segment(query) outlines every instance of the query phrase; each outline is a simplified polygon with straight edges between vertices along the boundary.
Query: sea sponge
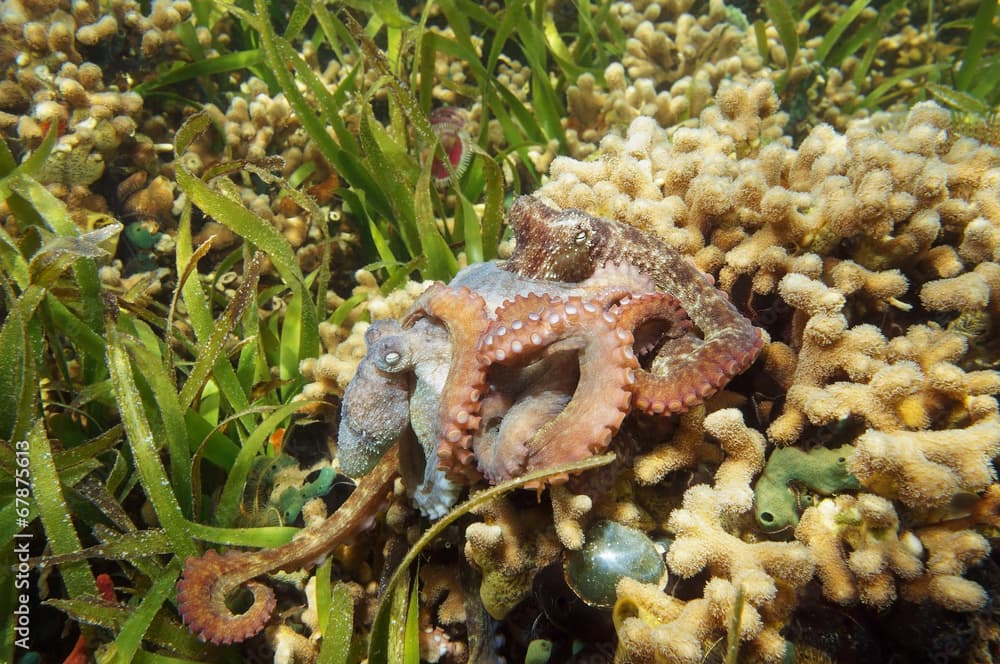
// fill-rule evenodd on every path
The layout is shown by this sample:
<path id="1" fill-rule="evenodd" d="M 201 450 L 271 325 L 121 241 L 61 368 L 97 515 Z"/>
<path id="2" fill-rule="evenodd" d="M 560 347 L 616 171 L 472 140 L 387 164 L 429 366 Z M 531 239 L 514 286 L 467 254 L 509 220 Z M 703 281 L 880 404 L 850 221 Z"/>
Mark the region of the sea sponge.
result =
<path id="1" fill-rule="evenodd" d="M 772 451 L 763 473 L 754 486 L 754 506 L 758 523 L 766 530 L 778 530 L 796 526 L 801 506 L 811 504 L 811 493 L 829 495 L 847 490 L 860 488 L 857 479 L 847 471 L 847 460 L 855 450 L 851 445 L 844 445 L 834 449 L 818 447 L 806 452 L 795 447 L 779 448 Z M 803 490 L 810 492 L 802 495 Z"/>

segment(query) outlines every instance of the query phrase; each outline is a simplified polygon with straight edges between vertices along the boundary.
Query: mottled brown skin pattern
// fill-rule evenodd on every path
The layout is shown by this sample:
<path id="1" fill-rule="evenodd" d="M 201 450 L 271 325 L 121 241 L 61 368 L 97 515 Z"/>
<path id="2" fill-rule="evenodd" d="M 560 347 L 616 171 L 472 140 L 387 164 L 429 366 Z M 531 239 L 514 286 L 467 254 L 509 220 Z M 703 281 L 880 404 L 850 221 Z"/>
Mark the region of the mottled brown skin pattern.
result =
<path id="1" fill-rule="evenodd" d="M 667 344 L 661 352 L 655 381 L 648 376 L 633 406 L 649 413 L 667 413 L 682 412 L 700 403 L 753 363 L 763 344 L 762 334 L 731 303 L 688 259 L 653 235 L 622 223 L 591 216 L 579 210 L 555 210 L 534 196 L 520 196 L 511 206 L 508 219 L 517 240 L 515 252 L 503 268 L 529 278 L 577 281 L 587 278 L 600 266 L 610 261 L 629 263 L 653 279 L 658 288 L 673 295 L 703 335 L 701 340 L 689 336 Z"/>
<path id="2" fill-rule="evenodd" d="M 246 552 L 230 552 L 220 555 L 212 549 L 200 557 L 189 557 L 177 586 L 178 610 L 184 622 L 201 640 L 218 644 L 241 642 L 259 632 L 270 618 L 275 606 L 275 596 L 270 588 L 251 579 L 280 569 L 293 570 L 312 567 L 333 548 L 372 526 L 379 511 L 386 503 L 398 471 L 398 447 L 392 447 L 337 511 L 317 528 L 305 531 L 287 544 L 270 549 Z M 243 614 L 234 614 L 226 604 L 226 598 L 242 585 L 253 593 L 253 603 Z"/>

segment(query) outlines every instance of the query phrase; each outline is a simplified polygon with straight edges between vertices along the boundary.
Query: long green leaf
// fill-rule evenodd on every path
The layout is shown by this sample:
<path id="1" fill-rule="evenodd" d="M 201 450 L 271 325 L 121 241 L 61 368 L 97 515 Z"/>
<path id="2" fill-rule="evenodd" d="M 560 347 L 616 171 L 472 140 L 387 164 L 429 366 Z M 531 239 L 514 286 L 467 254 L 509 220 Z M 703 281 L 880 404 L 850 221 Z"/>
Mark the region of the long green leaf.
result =
<path id="1" fill-rule="evenodd" d="M 420 664 L 420 646 L 419 639 L 420 635 L 419 614 L 419 574 L 415 574 L 411 589 L 405 619 L 405 627 L 403 635 L 403 664 Z"/>
<path id="2" fill-rule="evenodd" d="M 164 554 L 172 552 L 172 546 L 165 531 L 158 529 L 147 529 L 123 533 L 115 532 L 113 539 L 101 544 L 89 547 L 73 553 L 54 556 L 46 556 L 42 559 L 45 564 L 61 564 L 68 561 L 86 560 L 91 558 L 114 559 L 120 559 L 134 561 L 140 558 Z"/>
<path id="3" fill-rule="evenodd" d="M 259 49 L 226 54 L 182 65 L 145 83 L 135 86 L 134 91 L 144 96 L 156 90 L 200 77 L 213 75 L 250 68 L 263 63 L 263 54 Z"/>
<path id="4" fill-rule="evenodd" d="M 383 173 L 384 177 L 379 180 L 379 185 L 386 199 L 392 208 L 394 223 L 410 256 L 420 255 L 421 251 L 420 235 L 416 225 L 412 185 L 412 180 L 407 184 L 408 180 L 383 153 L 380 143 L 376 137 L 376 132 L 382 129 L 373 118 L 370 109 L 365 109 L 362 113 L 360 140 L 366 154 L 366 160 L 373 172 Z"/>
<path id="5" fill-rule="evenodd" d="M 798 38 L 795 18 L 789 5 L 786 0 L 763 0 L 762 4 L 766 13 L 775 26 L 786 55 L 787 67 L 790 70 L 794 63 L 798 49 Z"/>
<path id="6" fill-rule="evenodd" d="M 317 664 L 348 664 L 349 660 L 351 640 L 353 631 L 354 604 L 347 584 L 339 581 L 331 589 L 329 605 L 320 651 L 317 660 Z"/>
<path id="7" fill-rule="evenodd" d="M 227 526 L 233 523 L 239 511 L 239 505 L 254 458 L 258 455 L 268 437 L 285 420 L 300 408 L 303 404 L 296 402 L 278 407 L 257 427 L 244 443 L 235 462 L 229 472 L 219 500 L 216 515 L 216 522 L 223 526 Z"/>
<path id="8" fill-rule="evenodd" d="M 988 38 L 993 32 L 995 40 L 995 29 L 993 21 L 997 8 L 997 0 L 980 0 L 978 8 L 973 22 L 973 26 L 961 58 L 961 65 L 955 80 L 957 89 L 963 91 L 971 88 L 977 74 L 980 60 Z"/>
<path id="9" fill-rule="evenodd" d="M 482 228 L 484 260 L 491 260 L 495 258 L 500 238 L 500 231 L 504 215 L 504 182 L 502 170 L 493 158 L 486 155 L 481 155 L 486 184 L 486 195 L 481 224 Z"/>
<path id="10" fill-rule="evenodd" d="M 170 594 L 179 574 L 179 569 L 176 565 L 166 568 L 162 576 L 153 580 L 153 584 L 143 596 L 139 606 L 125 622 L 115 640 L 110 647 L 114 655 L 113 661 L 127 664 L 133 661 L 135 654 L 139 649 L 142 640 L 157 613 Z"/>
<path id="11" fill-rule="evenodd" d="M 162 526 L 168 533 L 177 553 L 182 559 L 197 553 L 176 497 L 171 489 L 170 482 L 160 459 L 132 372 L 132 368 L 121 334 L 110 320 L 106 327 L 108 364 L 110 375 L 122 421 L 143 488 Z"/>
<path id="12" fill-rule="evenodd" d="M 280 546 L 291 540 L 296 534 L 300 532 L 298 528 L 279 526 L 248 528 L 222 528 L 193 522 L 188 524 L 193 538 L 221 545 L 266 548 Z"/>
<path id="13" fill-rule="evenodd" d="M 884 96 L 901 83 L 905 81 L 917 80 L 926 75 L 942 69 L 946 66 L 945 63 L 934 63 L 936 64 L 923 65 L 906 69 L 887 79 L 866 96 L 861 106 L 867 109 L 872 109 L 878 106 Z"/>
<path id="14" fill-rule="evenodd" d="M 189 376 L 180 392 L 179 399 L 182 408 L 189 407 L 201 390 L 222 355 L 227 339 L 238 323 L 246 307 L 256 305 L 256 289 L 261 267 L 261 254 L 254 254 L 246 267 L 243 281 L 222 316 L 216 321 L 212 333 L 202 346 Z"/>
<path id="15" fill-rule="evenodd" d="M 866 7 L 870 4 L 871 0 L 855 0 L 841 15 L 835 23 L 827 32 L 814 54 L 815 60 L 821 64 L 826 64 L 826 58 L 837 43 L 842 35 L 846 31 Z"/>
<path id="16" fill-rule="evenodd" d="M 29 286 L 12 307 L 0 331 L 0 382 L 9 388 L 0 390 L 0 436 L 10 441 L 24 440 L 37 415 L 38 389 L 36 359 L 31 339 L 39 334 L 28 329 L 35 311 L 46 294 L 45 290 L 37 286 Z"/>
<path id="17" fill-rule="evenodd" d="M 457 270 L 457 261 L 441 234 L 436 224 L 431 199 L 431 172 L 432 162 L 429 158 L 424 165 L 417 182 L 414 203 L 414 210 L 418 232 L 423 253 L 427 260 L 427 269 L 423 271 L 425 278 L 449 281 Z"/>
<path id="18" fill-rule="evenodd" d="M 307 287 L 293 249 L 285 238 L 273 226 L 244 207 L 213 190 L 181 167 L 177 173 L 177 182 L 199 208 L 249 241 L 266 253 L 284 282 L 296 293 L 306 297 Z M 319 347 L 318 326 L 315 307 L 304 307 L 302 311 L 302 336 L 299 350 L 300 358 L 315 356 Z"/>
<path id="19" fill-rule="evenodd" d="M 290 285 L 303 283 L 303 276 L 299 267 L 293 250 L 288 242 L 274 226 L 251 212 L 243 206 L 217 192 L 183 168 L 177 170 L 177 182 L 180 187 L 203 212 L 248 240 L 267 254 L 284 281 Z"/>
<path id="20" fill-rule="evenodd" d="M 184 516 L 190 518 L 192 514 L 193 494 L 190 459 L 191 455 L 187 429 L 184 419 L 184 413 L 179 396 L 172 379 L 161 362 L 159 357 L 148 348 L 125 339 L 134 364 L 145 379 L 153 393 L 166 438 L 166 446 L 169 453 L 171 482 Z"/>
<path id="21" fill-rule="evenodd" d="M 47 544 L 56 555 L 80 550 L 81 544 L 71 519 L 66 518 L 71 512 L 65 500 L 61 483 L 54 462 L 51 448 L 42 419 L 38 419 L 28 435 L 26 442 L 31 484 L 31 493 L 45 529 Z M 60 573 L 69 595 L 74 598 L 87 594 L 96 594 L 97 589 L 95 580 L 87 562 L 73 562 L 60 566 Z"/>

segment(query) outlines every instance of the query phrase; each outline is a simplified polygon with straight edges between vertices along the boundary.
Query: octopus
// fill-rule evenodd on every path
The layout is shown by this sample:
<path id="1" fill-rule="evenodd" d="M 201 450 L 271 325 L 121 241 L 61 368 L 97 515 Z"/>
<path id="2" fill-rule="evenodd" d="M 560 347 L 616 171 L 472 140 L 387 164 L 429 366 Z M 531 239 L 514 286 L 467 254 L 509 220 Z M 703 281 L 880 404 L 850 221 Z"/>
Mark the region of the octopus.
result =
<path id="1" fill-rule="evenodd" d="M 316 562 L 324 554 L 370 525 L 389 495 L 395 477 L 401 474 L 416 507 L 433 520 L 448 512 L 466 486 L 484 481 L 495 484 L 532 471 L 578 461 L 607 450 L 630 411 L 663 416 L 683 412 L 709 398 L 754 362 L 763 344 L 763 335 L 692 262 L 654 236 L 627 225 L 574 210 L 556 210 L 534 196 L 520 196 L 508 212 L 517 247 L 508 261 L 473 265 L 461 271 L 450 284 L 433 283 L 400 321 L 375 321 L 366 332 L 367 352 L 344 395 L 337 454 L 343 472 L 359 478 L 357 489 L 329 519 L 281 548 L 252 552 L 209 553 L 187 560 L 178 588 L 178 608 L 186 624 L 205 641 L 220 643 L 242 640 L 263 629 L 275 605 L 273 591 L 252 579 L 277 569 L 294 569 Z M 246 583 L 255 602 L 241 615 L 226 607 L 226 596 Z M 549 476 L 547 484 L 566 482 L 567 474 Z"/>

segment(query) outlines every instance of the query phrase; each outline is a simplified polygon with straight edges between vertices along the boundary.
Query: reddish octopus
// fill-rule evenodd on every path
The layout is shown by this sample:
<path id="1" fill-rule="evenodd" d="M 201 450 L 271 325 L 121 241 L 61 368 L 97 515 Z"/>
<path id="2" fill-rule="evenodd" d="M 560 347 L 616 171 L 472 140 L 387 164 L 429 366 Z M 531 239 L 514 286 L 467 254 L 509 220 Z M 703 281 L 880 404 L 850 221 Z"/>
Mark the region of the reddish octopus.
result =
<path id="1" fill-rule="evenodd" d="M 402 474 L 418 508 L 433 519 L 446 513 L 464 487 L 484 478 L 492 484 L 533 471 L 582 459 L 606 450 L 629 410 L 661 415 L 682 412 L 708 398 L 754 361 L 764 342 L 761 334 L 691 262 L 658 239 L 629 226 L 573 210 L 557 211 L 532 196 L 522 196 L 513 203 L 508 217 L 517 242 L 514 254 L 507 262 L 476 265 L 462 271 L 450 285 L 434 284 L 421 296 L 401 322 L 376 321 L 367 333 L 368 351 L 344 397 L 338 456 L 346 473 L 361 477 L 354 493 L 328 520 L 280 548 L 251 552 L 209 553 L 187 560 L 178 588 L 178 608 L 186 624 L 205 641 L 225 643 L 243 640 L 262 630 L 275 606 L 273 591 L 251 579 L 277 569 L 294 569 L 313 564 L 329 550 L 370 525 L 389 494 L 397 473 Z M 226 596 L 246 583 L 255 600 L 248 611 L 235 615 L 225 604 Z"/>

